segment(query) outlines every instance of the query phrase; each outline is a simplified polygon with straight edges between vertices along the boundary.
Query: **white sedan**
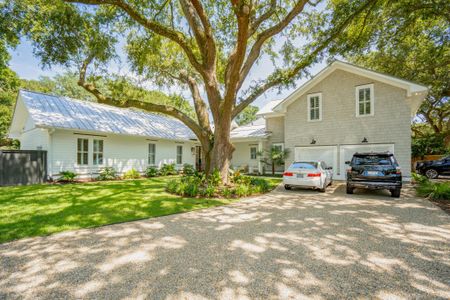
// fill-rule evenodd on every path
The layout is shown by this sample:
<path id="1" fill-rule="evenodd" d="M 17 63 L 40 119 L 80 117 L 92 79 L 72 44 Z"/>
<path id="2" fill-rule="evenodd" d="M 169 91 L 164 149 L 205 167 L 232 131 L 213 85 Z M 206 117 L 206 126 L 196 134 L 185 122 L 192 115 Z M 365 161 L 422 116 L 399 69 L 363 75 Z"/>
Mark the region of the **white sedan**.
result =
<path id="1" fill-rule="evenodd" d="M 287 170 L 283 174 L 283 181 L 285 189 L 289 190 L 293 187 L 302 187 L 313 188 L 317 189 L 322 192 L 325 192 L 327 186 L 332 183 L 332 175 L 333 177 L 332 167 L 327 166 L 325 162 L 321 161 L 299 161 L 291 164 Z"/>

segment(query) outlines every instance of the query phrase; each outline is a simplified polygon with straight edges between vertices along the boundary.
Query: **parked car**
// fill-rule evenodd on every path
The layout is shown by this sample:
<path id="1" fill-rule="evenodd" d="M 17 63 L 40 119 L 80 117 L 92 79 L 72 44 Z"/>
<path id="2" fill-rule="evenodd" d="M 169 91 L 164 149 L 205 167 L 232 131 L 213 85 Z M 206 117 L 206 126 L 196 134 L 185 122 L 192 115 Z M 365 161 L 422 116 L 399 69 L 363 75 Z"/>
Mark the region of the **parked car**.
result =
<path id="1" fill-rule="evenodd" d="M 425 161 L 417 162 L 416 167 L 416 171 L 421 174 L 426 176 L 431 179 L 435 179 L 436 178 L 440 175 L 450 175 L 450 156 L 448 156 L 437 160 Z"/>
<path id="2" fill-rule="evenodd" d="M 370 153 L 355 153 L 353 156 L 351 161 L 345 163 L 349 165 L 347 172 L 347 194 L 353 194 L 354 188 L 371 189 L 388 189 L 391 193 L 391 197 L 399 197 L 401 192 L 402 184 L 402 176 L 400 168 L 393 154 L 389 152 L 372 152 Z"/>
<path id="3" fill-rule="evenodd" d="M 283 181 L 285 189 L 289 190 L 293 187 L 301 187 L 312 188 L 317 189 L 322 192 L 325 192 L 327 186 L 332 184 L 332 175 L 333 177 L 332 167 L 327 166 L 325 162 L 321 161 L 299 161 L 291 164 L 287 170 L 283 174 Z"/>

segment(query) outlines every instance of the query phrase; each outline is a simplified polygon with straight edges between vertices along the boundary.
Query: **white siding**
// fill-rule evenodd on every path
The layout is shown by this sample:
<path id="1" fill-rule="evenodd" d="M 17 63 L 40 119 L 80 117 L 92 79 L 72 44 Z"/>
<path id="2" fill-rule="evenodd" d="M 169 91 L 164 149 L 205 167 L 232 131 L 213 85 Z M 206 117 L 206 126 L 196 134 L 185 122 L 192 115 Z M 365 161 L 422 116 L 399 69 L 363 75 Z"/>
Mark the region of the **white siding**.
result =
<path id="1" fill-rule="evenodd" d="M 120 174 L 133 168 L 141 172 L 145 170 L 148 165 L 148 144 L 152 143 L 156 145 L 156 165 L 161 166 L 165 163 L 174 163 L 176 160 L 176 145 L 183 145 L 183 163 L 194 164 L 194 154 L 193 156 L 190 148 L 194 146 L 194 142 L 179 142 L 164 140 L 152 140 L 140 137 L 117 135 L 96 136 L 75 134 L 71 131 L 56 130 L 52 135 L 52 160 L 49 166 L 49 173 L 55 175 L 64 170 L 69 170 L 81 174 L 89 175 L 98 173 L 104 167 L 114 167 Z M 86 167 L 77 165 L 77 138 L 85 138 L 89 140 L 89 163 Z M 104 142 L 104 164 L 99 166 L 93 165 L 93 139 L 102 139 Z M 182 165 L 177 166 L 181 169 Z"/>
<path id="2" fill-rule="evenodd" d="M 232 142 L 235 147 L 235 151 L 233 153 L 231 163 L 232 167 L 236 169 L 243 169 L 249 166 L 249 171 L 258 171 L 258 164 L 259 156 L 255 159 L 251 159 L 250 148 L 252 147 L 256 147 L 258 152 L 258 142 Z"/>

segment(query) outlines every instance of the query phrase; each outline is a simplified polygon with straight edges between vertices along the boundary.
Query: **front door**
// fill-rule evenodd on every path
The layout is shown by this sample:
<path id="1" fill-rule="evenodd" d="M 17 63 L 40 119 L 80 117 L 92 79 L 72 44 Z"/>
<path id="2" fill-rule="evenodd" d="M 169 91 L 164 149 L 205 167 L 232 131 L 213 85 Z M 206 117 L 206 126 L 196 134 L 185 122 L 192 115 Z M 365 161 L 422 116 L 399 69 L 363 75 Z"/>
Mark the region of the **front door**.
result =
<path id="1" fill-rule="evenodd" d="M 201 171 L 203 170 L 202 157 L 202 151 L 201 146 L 196 146 L 195 149 L 195 166 L 197 171 Z"/>

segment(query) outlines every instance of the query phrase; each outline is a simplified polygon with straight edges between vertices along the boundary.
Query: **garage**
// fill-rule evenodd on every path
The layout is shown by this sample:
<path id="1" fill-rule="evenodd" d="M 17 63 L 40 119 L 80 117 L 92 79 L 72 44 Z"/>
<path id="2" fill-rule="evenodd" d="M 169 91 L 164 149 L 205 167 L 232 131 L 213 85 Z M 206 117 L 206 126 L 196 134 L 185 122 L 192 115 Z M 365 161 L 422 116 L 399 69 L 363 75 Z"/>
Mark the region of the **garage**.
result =
<path id="1" fill-rule="evenodd" d="M 351 160 L 354 153 L 359 152 L 381 152 L 388 151 L 394 154 L 394 144 L 354 144 L 356 145 L 324 146 L 311 146 L 295 147 L 295 161 L 304 160 L 320 160 L 325 161 L 328 165 L 333 167 L 334 179 L 345 180 L 345 171 L 347 167 L 344 162 Z"/>
<path id="2" fill-rule="evenodd" d="M 345 162 L 351 160 L 354 153 L 359 152 L 383 152 L 388 151 L 394 154 L 394 144 L 367 144 L 363 145 L 360 144 L 356 145 L 342 145 L 339 147 L 340 157 L 339 162 L 340 160 L 340 166 L 341 174 L 335 178 L 345 180 L 345 173 L 346 167 Z"/>
<path id="3" fill-rule="evenodd" d="M 333 167 L 334 178 L 336 178 L 337 174 L 338 156 L 338 146 L 305 146 L 303 147 L 295 147 L 295 161 L 306 160 L 319 160 L 323 161 L 328 165 Z"/>

